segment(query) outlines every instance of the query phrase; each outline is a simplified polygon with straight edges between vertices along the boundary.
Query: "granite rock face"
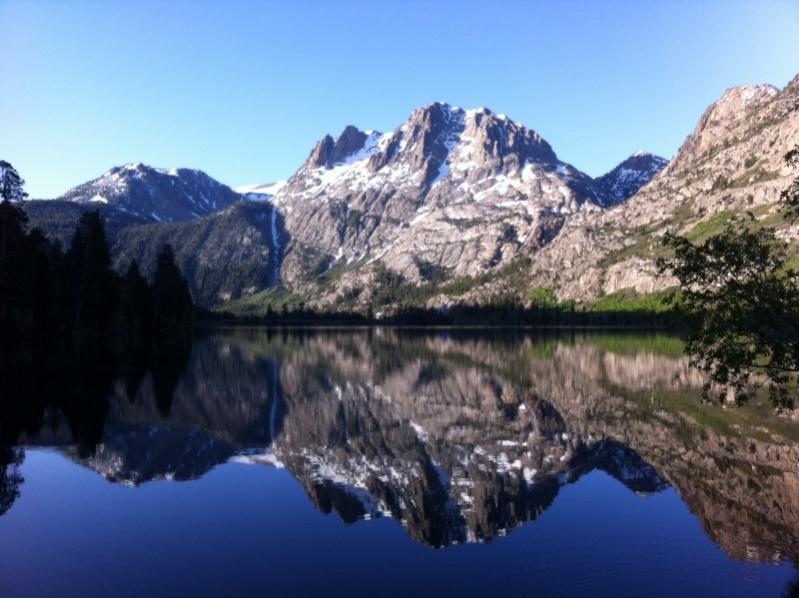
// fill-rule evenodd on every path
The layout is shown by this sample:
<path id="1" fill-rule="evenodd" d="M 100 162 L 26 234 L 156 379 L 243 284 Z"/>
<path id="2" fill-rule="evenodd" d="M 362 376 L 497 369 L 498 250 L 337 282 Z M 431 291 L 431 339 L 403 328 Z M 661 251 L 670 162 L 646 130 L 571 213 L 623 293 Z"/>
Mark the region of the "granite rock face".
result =
<path id="1" fill-rule="evenodd" d="M 494 270 L 521 256 L 530 255 L 557 235 L 567 218 L 581 211 L 596 211 L 625 199 L 633 184 L 614 184 L 608 177 L 599 182 L 560 160 L 548 143 L 536 132 L 487 109 L 464 110 L 439 102 L 415 110 L 399 128 L 386 134 L 347 127 L 335 142 L 329 135 L 319 142 L 303 165 L 274 197 L 290 238 L 285 254 L 282 282 L 291 288 L 305 288 L 319 274 L 338 267 L 349 270 L 349 282 L 369 286 L 369 269 L 378 260 L 413 283 L 425 282 L 424 266 L 432 264 L 452 278 Z M 635 182 L 640 185 L 657 171 L 652 161 L 637 158 Z"/>
<path id="2" fill-rule="evenodd" d="M 671 163 L 630 199 L 617 207 L 595 214 L 581 213 L 568 220 L 555 239 L 538 253 L 529 273 L 530 286 L 555 288 L 560 297 L 588 301 L 603 295 L 623 291 L 649 293 L 674 286 L 674 279 L 657 276 L 654 259 L 660 239 L 667 230 L 681 234 L 717 230 L 732 216 L 751 209 L 759 219 L 768 218 L 777 211 L 780 192 L 797 175 L 784 164 L 784 155 L 799 143 L 799 80 L 798 76 L 782 90 L 763 85 L 730 89 L 705 112 L 695 130 L 686 140 Z M 780 235 L 790 240 L 796 237 L 796 228 L 784 225 Z"/>
<path id="3" fill-rule="evenodd" d="M 402 126 L 387 135 L 369 131 L 358 136 L 349 127 L 330 148 L 345 147 L 336 161 L 318 165 L 315 157 L 323 142 L 275 198 L 291 239 L 286 249 L 283 284 L 302 293 L 315 289 L 313 303 L 334 307 L 346 296 L 368 304 L 378 283 L 373 271 L 378 261 L 413 285 L 426 284 L 431 267 L 444 279 L 488 274 L 488 282 L 459 296 L 443 295 L 428 300 L 428 307 L 442 307 L 459 302 L 483 302 L 499 294 L 515 294 L 523 299 L 530 288 L 552 288 L 560 298 L 590 303 L 598 297 L 617 292 L 651 293 L 670 288 L 676 281 L 658 275 L 653 261 L 665 230 L 687 233 L 699 225 L 711 231 L 735 214 L 753 208 L 762 219 L 775 212 L 779 192 L 794 176 L 783 164 L 783 155 L 799 142 L 799 84 L 796 79 L 782 90 L 766 85 L 730 89 L 707 110 L 672 162 L 639 151 L 596 180 L 559 160 L 550 146 L 537 133 L 487 109 L 465 110 L 434 103 L 414 112 Z M 521 258 L 529 258 L 511 286 L 492 275 Z M 337 271 L 338 283 L 334 289 L 318 289 L 314 283 L 316 275 Z M 782 234 L 790 239 L 795 233 L 788 227 Z"/>

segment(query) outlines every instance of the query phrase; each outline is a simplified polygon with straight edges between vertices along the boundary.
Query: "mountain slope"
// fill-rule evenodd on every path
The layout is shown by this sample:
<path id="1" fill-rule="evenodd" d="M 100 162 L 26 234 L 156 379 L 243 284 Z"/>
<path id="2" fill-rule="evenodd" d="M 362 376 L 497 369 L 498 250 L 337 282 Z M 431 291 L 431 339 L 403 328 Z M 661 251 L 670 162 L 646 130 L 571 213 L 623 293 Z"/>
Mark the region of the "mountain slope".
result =
<path id="1" fill-rule="evenodd" d="M 401 126 L 387 134 L 347 126 L 337 139 L 326 136 L 316 144 L 303 165 L 288 181 L 232 189 L 193 169 L 162 170 L 136 163 L 113 168 L 102 176 L 68 191 L 58 201 L 30 202 L 32 223 L 67 243 L 79 214 L 88 209 L 99 209 L 107 219 L 117 265 L 123 270 L 134 256 L 147 268 L 164 242 L 173 244 L 186 269 L 196 299 L 206 304 L 218 304 L 282 285 L 316 305 L 342 308 L 342 294 L 363 308 L 378 290 L 380 273 L 387 269 L 409 285 L 496 273 L 520 258 L 531 256 L 553 240 L 567 221 L 579 214 L 597 214 L 624 200 L 662 167 L 662 160 L 649 155 L 632 157 L 597 181 L 561 160 L 538 133 L 486 108 L 466 110 L 438 102 L 415 110 Z M 245 198 L 261 207 L 227 209 Z M 260 210 L 258 223 L 230 216 L 247 214 Z M 225 221 L 231 228 L 226 236 L 220 226 Z M 341 283 L 327 288 L 333 279 Z"/>
<path id="2" fill-rule="evenodd" d="M 546 142 L 487 111 L 458 111 L 440 104 L 423 108 L 393 134 L 368 136 L 356 159 L 342 166 L 331 166 L 324 152 L 331 152 L 331 140 L 324 141 L 297 175 L 304 183 L 309 171 L 322 173 L 312 185 L 290 184 L 275 197 L 280 210 L 285 210 L 288 231 L 318 229 L 301 247 L 303 256 L 311 255 L 335 283 L 325 288 L 299 284 L 303 273 L 283 279 L 321 305 L 336 306 L 347 300 L 361 305 L 372 301 L 383 281 L 376 260 L 400 275 L 405 285 L 425 284 L 431 271 L 438 280 L 453 280 L 444 294 L 420 294 L 428 307 L 441 307 L 460 302 L 484 302 L 508 293 L 525 301 L 531 289 L 551 288 L 560 299 L 572 299 L 588 304 L 600 297 L 617 293 L 644 294 L 670 288 L 676 281 L 658 275 L 655 266 L 660 237 L 668 229 L 700 240 L 718 229 L 733 215 L 752 208 L 758 217 L 783 226 L 780 234 L 795 243 L 798 231 L 782 222 L 776 201 L 793 174 L 783 163 L 783 154 L 799 143 L 799 76 L 781 90 L 765 85 L 730 89 L 703 114 L 697 126 L 668 166 L 655 156 L 635 155 L 596 181 L 559 162 Z M 395 160 L 403 186 L 393 187 L 379 168 Z M 404 138 L 428 145 L 429 150 L 397 157 Z M 416 171 L 399 170 L 418 156 Z M 333 185 L 339 172 L 348 184 Z M 303 202 L 317 202 L 313 213 Z M 510 267 L 514 276 L 504 276 Z"/>
<path id="3" fill-rule="evenodd" d="M 559 296 L 589 302 L 599 297 L 615 293 L 651 293 L 675 285 L 675 280 L 657 274 L 654 262 L 662 234 L 669 230 L 699 241 L 718 230 L 735 214 L 750 210 L 760 219 L 781 226 L 781 236 L 795 243 L 798 232 L 781 218 L 777 204 L 780 192 L 795 175 L 784 164 L 784 154 L 799 143 L 799 76 L 780 91 L 765 85 L 730 89 L 705 111 L 693 133 L 688 137 L 672 161 L 655 180 L 624 204 L 592 218 L 582 215 L 569 221 L 555 240 L 540 252 L 529 272 L 529 286 L 554 288 Z M 497 289 L 483 289 L 483 293 L 494 293 Z"/>
<path id="4" fill-rule="evenodd" d="M 189 221 L 169 223 L 153 222 L 118 211 L 111 206 L 49 200 L 25 202 L 31 227 L 40 227 L 67 248 L 80 215 L 98 207 L 105 217 L 114 266 L 120 273 L 124 273 L 132 259 L 136 259 L 148 276 L 154 272 L 157 255 L 164 244 L 170 243 L 175 250 L 177 261 L 188 281 L 194 300 L 203 305 L 217 305 L 275 285 L 279 275 L 281 245 L 285 236 L 281 220 L 270 203 L 240 202 L 222 211 Z"/>

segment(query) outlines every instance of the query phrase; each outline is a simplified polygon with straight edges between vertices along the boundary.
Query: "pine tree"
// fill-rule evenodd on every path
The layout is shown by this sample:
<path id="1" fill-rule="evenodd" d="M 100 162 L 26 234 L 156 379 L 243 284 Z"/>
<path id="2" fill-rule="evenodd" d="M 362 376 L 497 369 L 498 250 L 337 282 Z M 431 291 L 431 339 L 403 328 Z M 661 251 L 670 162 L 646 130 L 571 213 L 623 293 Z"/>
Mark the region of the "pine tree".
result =
<path id="1" fill-rule="evenodd" d="M 105 221 L 97 210 L 81 215 L 66 258 L 66 262 L 72 294 L 73 331 L 106 331 L 112 327 L 117 305 L 116 275 L 111 267 L 110 248 L 105 232 Z"/>
<path id="2" fill-rule="evenodd" d="M 153 308 L 152 291 L 145 278 L 141 273 L 137 261 L 133 259 L 122 281 L 122 308 L 125 325 L 131 329 L 140 330 L 151 325 Z"/>
<path id="3" fill-rule="evenodd" d="M 28 195 L 24 190 L 24 181 L 14 167 L 8 161 L 0 160 L 0 198 L 5 201 L 12 202 L 22 202 Z"/>
<path id="4" fill-rule="evenodd" d="M 25 307 L 26 289 L 25 281 L 26 277 L 25 267 L 27 243 L 26 235 L 28 218 L 26 214 L 22 209 L 6 200 L 0 203 L 0 332 L 10 332 L 11 326 L 20 322 L 20 311 Z"/>
<path id="5" fill-rule="evenodd" d="M 56 269 L 59 265 L 57 257 L 51 244 L 40 229 L 36 228 L 28 233 L 27 242 L 27 303 L 32 310 L 33 325 L 41 331 L 52 325 L 54 317 L 53 313 L 55 284 L 57 280 Z"/>
<path id="6" fill-rule="evenodd" d="M 153 325 L 156 330 L 186 325 L 190 323 L 193 317 L 194 308 L 188 284 L 176 262 L 174 251 L 170 244 L 165 244 L 159 254 L 153 282 L 154 307 L 153 312 Z"/>

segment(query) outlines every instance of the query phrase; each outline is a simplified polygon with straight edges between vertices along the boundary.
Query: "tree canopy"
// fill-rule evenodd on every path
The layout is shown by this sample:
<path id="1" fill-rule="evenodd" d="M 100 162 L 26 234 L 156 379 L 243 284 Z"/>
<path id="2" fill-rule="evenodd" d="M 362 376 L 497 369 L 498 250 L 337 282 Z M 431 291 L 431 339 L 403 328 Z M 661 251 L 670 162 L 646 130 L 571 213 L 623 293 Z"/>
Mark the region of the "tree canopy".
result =
<path id="1" fill-rule="evenodd" d="M 8 161 L 0 160 L 0 200 L 11 202 L 19 202 L 24 200 L 28 195 L 24 190 L 24 181 L 16 170 Z"/>
<path id="2" fill-rule="evenodd" d="M 152 285 L 148 283 L 134 260 L 124 276 L 120 276 L 112 269 L 109 242 L 106 235 L 104 218 L 97 211 L 87 212 L 81 216 L 65 255 L 57 242 L 50 242 L 39 229 L 28 230 L 26 214 L 20 205 L 5 201 L 0 204 L 0 336 L 9 337 L 123 333 L 141 335 L 165 328 L 184 327 L 191 323 L 194 309 L 187 283 L 175 261 L 173 249 L 167 245 L 161 251 Z"/>
<path id="3" fill-rule="evenodd" d="M 731 389 L 740 401 L 760 383 L 767 385 L 772 403 L 777 407 L 793 407 L 792 387 L 799 372 L 799 275 L 789 266 L 788 245 L 778 238 L 775 228 L 761 225 L 750 212 L 729 222 L 721 232 L 698 245 L 679 235 L 667 234 L 663 243 L 673 251 L 673 257 L 658 259 L 661 272 L 669 271 L 678 279 L 682 292 L 682 307 L 689 319 L 686 349 L 693 364 L 708 374 L 705 397 L 716 391 L 721 399 Z M 799 214 L 799 176 L 781 194 L 780 199 L 789 217 L 794 218 Z M 784 157 L 789 166 L 797 166 L 799 149 L 794 149 Z"/>

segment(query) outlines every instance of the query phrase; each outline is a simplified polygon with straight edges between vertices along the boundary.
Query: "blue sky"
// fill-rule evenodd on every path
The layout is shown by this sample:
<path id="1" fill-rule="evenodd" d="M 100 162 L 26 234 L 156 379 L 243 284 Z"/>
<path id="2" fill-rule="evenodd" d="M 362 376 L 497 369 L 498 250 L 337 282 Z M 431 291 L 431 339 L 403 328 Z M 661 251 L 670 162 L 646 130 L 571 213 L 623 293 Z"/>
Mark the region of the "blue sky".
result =
<path id="1" fill-rule="evenodd" d="M 542 133 L 561 158 L 594 176 L 603 173 L 638 148 L 671 157 L 706 107 L 730 86 L 767 82 L 783 87 L 799 70 L 799 1 L 654 1 L 464 2 L 291 1 L 55 2 L 0 0 L 0 55 L 4 58 L 0 91 L 0 158 L 12 161 L 26 180 L 33 197 L 52 197 L 119 164 L 138 161 L 162 167 L 196 167 L 232 186 L 289 177 L 324 133 L 337 134 L 347 124 L 386 131 L 397 127 L 414 108 L 439 99 L 463 107 L 488 106 Z"/>

